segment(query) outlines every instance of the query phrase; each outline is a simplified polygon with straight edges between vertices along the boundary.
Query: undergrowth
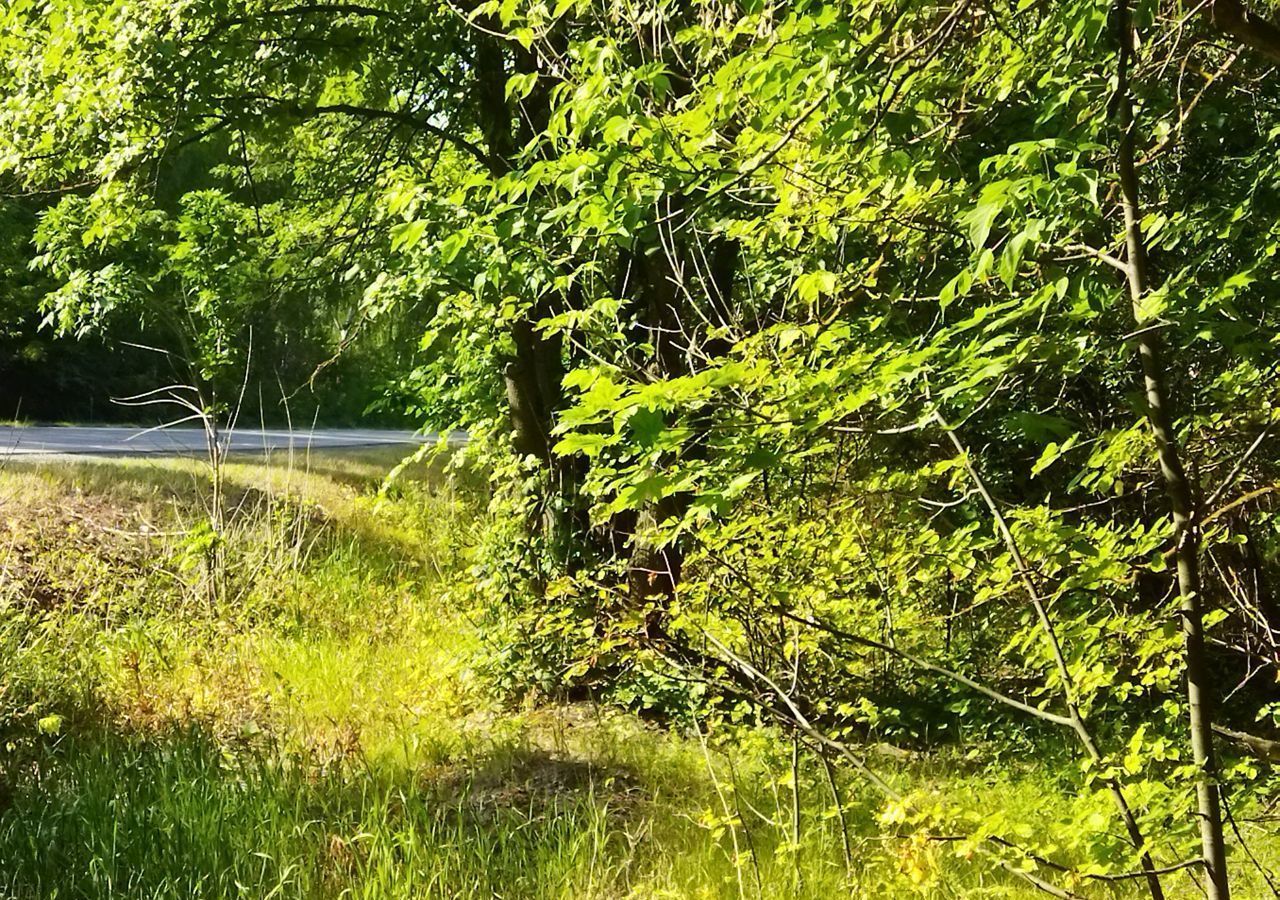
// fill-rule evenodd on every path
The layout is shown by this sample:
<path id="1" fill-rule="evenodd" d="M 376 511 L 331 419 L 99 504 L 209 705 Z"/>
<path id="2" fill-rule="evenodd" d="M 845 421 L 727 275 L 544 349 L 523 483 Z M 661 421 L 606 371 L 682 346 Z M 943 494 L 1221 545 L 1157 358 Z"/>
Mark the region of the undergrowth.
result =
<path id="1" fill-rule="evenodd" d="M 953 843 L 925 835 L 854 779 L 790 755 L 786 738 L 745 723 L 709 722 L 680 735 L 597 706 L 503 705 L 477 673 L 490 648 L 478 630 L 468 590 L 468 551 L 484 514 L 480 489 L 462 474 L 421 467 L 387 488 L 381 480 L 393 458 L 379 453 L 232 462 L 226 472 L 234 511 L 226 534 L 228 603 L 211 609 L 191 537 L 201 519 L 201 465 L 180 460 L 9 465 L 0 481 L 0 897 L 25 898 L 816 897 L 1027 897 L 1036 891 Z M 982 768 L 963 755 L 924 757 L 885 750 L 876 761 L 894 786 L 944 804 L 1005 809 L 1011 827 L 1049 832 L 1090 826 L 1096 798 L 1060 796 L 1048 763 Z M 1081 885 L 1095 896 L 1136 896 L 1136 885 Z"/>

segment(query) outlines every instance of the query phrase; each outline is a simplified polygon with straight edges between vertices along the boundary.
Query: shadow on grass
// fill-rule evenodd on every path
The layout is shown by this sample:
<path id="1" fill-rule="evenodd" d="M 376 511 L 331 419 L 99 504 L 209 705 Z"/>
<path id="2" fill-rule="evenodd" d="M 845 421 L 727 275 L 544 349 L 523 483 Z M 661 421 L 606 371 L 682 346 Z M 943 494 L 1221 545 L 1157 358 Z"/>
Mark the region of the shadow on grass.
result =
<path id="1" fill-rule="evenodd" d="M 638 799 L 633 779 L 625 773 L 603 774 L 585 763 L 566 762 L 532 750 L 501 754 L 483 762 L 473 775 L 446 767 L 433 772 L 374 770 L 354 759 L 321 767 L 263 745 L 229 748 L 195 728 L 149 737 L 103 732 L 37 742 L 6 753 L 0 813 L 0 895 L 8 897 L 146 898 L 231 897 L 583 897 L 622 894 L 635 855 L 623 836 Z"/>

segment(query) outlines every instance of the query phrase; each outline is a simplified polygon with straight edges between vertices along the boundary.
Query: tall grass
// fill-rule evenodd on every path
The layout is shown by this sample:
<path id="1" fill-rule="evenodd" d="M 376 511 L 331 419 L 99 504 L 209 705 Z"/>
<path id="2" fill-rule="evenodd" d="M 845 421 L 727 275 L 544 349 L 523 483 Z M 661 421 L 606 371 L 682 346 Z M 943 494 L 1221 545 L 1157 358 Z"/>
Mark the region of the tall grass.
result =
<path id="1" fill-rule="evenodd" d="M 507 709 L 496 703 L 475 671 L 484 646 L 468 612 L 467 551 L 482 508 L 473 490 L 434 471 L 421 471 L 386 493 L 380 480 L 393 458 L 376 455 L 318 457 L 295 465 L 233 459 L 225 471 L 233 512 L 225 525 L 229 587 L 223 607 L 211 610 L 189 538 L 200 513 L 201 467 L 190 461 L 62 464 L 0 470 L 0 898 L 551 898 L 1032 897 L 1034 888 L 888 818 L 881 798 L 841 776 L 837 810 L 825 770 L 808 760 L 793 771 L 785 740 L 745 725 L 680 736 L 592 707 Z M 1009 811 L 1009 819 L 1067 838 L 1096 804 L 1091 797 L 1046 799 L 1047 766 L 990 772 L 953 760 L 888 760 L 881 766 L 894 783 Z M 1138 896 L 1136 884 L 1078 886 L 1090 896 Z M 1195 896 L 1190 881 L 1175 886 L 1174 896 Z M 1275 840 L 1254 845 L 1274 854 Z"/>
<path id="2" fill-rule="evenodd" d="M 344 764 L 318 771 L 264 748 L 230 750 L 193 729 L 158 741 L 105 736 L 69 741 L 39 758 L 47 772 L 13 795 L 0 824 L 5 866 L 0 881 L 13 896 L 138 897 L 293 897 L 600 896 L 592 886 L 613 884 L 611 843 L 616 839 L 608 804 L 585 794 L 479 813 L 460 800 L 406 778 L 391 779 Z"/>

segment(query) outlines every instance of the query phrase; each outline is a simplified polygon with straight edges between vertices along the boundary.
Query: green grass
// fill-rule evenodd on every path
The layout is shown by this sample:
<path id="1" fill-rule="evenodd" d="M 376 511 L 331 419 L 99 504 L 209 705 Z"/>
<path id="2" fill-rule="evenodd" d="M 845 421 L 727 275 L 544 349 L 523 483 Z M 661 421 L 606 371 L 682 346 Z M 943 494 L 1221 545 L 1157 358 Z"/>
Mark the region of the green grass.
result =
<path id="1" fill-rule="evenodd" d="M 202 467 L 194 460 L 10 464 L 0 480 L 0 898 L 430 898 L 1032 897 L 1038 892 L 949 843 L 922 840 L 920 828 L 886 819 L 884 800 L 851 777 L 840 777 L 853 857 L 848 866 L 824 771 L 809 759 L 799 770 L 800 833 L 793 841 L 791 772 L 785 740 L 751 728 L 681 736 L 646 725 L 631 716 L 587 706 L 504 708 L 493 699 L 475 668 L 486 648 L 468 610 L 467 553 L 484 507 L 475 489 L 423 466 L 383 497 L 376 489 L 394 457 L 371 453 L 232 462 L 227 475 L 236 507 L 227 544 L 228 606 L 210 609 L 201 557 L 188 535 L 201 516 Z M 1032 765 L 988 770 L 954 759 L 876 759 L 890 781 L 940 804 L 1004 810 L 1011 826 L 1037 838 L 1061 833 L 1063 854 L 1098 800 L 1060 794 L 1049 769 Z M 1139 896 L 1135 885 L 1080 887 L 1091 896 Z M 1259 848 L 1274 852 L 1276 843 L 1253 824 Z M 1261 883 L 1244 882 L 1239 896 L 1263 896 Z M 1186 879 L 1172 894 L 1196 896 Z"/>

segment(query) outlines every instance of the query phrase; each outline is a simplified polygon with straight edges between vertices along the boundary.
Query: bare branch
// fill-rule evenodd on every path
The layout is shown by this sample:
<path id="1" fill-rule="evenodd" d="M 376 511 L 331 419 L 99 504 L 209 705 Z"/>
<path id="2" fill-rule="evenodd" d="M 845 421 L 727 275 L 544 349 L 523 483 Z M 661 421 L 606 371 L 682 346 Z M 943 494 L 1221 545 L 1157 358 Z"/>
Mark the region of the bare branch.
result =
<path id="1" fill-rule="evenodd" d="M 1272 429 L 1275 423 L 1274 421 L 1267 424 L 1236 463 L 1226 477 L 1205 503 L 1205 507 L 1213 507 L 1227 490 L 1233 485 L 1245 466 L 1253 455 L 1259 448 Z"/>
<path id="2" fill-rule="evenodd" d="M 1274 62 L 1280 62 L 1280 28 L 1268 20 L 1253 13 L 1239 0 L 1213 0 L 1208 9 L 1208 19 L 1214 27 Z"/>
<path id="3" fill-rule="evenodd" d="M 1044 710 L 1018 700 L 964 675 L 882 642 L 852 634 L 836 627 L 782 610 L 781 615 L 793 621 L 825 632 L 848 642 L 885 652 L 904 660 L 926 671 L 941 675 L 978 692 L 996 701 L 1043 720 L 1067 727 L 1075 727 L 1071 717 Z"/>
<path id="4" fill-rule="evenodd" d="M 1255 756 L 1268 762 L 1275 763 L 1280 762 L 1280 741 L 1265 738 L 1248 733 L 1237 731 L 1215 724 L 1213 728 L 1214 733 L 1238 745 L 1246 748 Z"/>

